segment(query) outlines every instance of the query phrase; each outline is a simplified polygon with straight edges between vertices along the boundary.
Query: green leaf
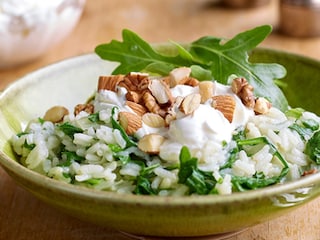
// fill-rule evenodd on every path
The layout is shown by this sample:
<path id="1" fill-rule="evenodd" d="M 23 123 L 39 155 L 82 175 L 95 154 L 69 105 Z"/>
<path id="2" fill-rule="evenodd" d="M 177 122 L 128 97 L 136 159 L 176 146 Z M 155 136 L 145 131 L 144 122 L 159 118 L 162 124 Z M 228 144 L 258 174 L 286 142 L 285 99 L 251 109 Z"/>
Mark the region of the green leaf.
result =
<path id="1" fill-rule="evenodd" d="M 147 177 L 139 175 L 137 178 L 136 187 L 134 191 L 135 194 L 140 195 L 154 195 L 156 194 L 151 185 L 151 183 L 149 179 Z"/>
<path id="2" fill-rule="evenodd" d="M 77 152 L 64 151 L 60 154 L 65 155 L 66 159 L 66 161 L 58 165 L 61 166 L 70 166 L 73 162 L 77 162 L 79 163 L 85 160 L 85 158 L 80 156 L 75 153 Z"/>
<path id="3" fill-rule="evenodd" d="M 178 182 L 184 184 L 189 187 L 190 194 L 195 193 L 200 195 L 204 195 L 210 193 L 215 193 L 214 190 L 217 181 L 216 181 L 211 172 L 205 172 L 200 170 L 197 165 L 198 159 L 191 157 L 189 150 L 186 146 L 183 146 L 180 152 L 179 158 L 180 166 L 178 174 L 178 178 L 179 178 Z"/>
<path id="4" fill-rule="evenodd" d="M 210 36 L 203 37 L 189 44 L 185 47 L 177 43 L 172 44 L 176 54 L 164 55 L 156 51 L 156 46 L 154 48 L 135 33 L 126 29 L 122 31 L 123 42 L 113 40 L 109 43 L 99 45 L 95 48 L 95 52 L 103 59 L 121 63 L 113 72 L 113 74 L 124 74 L 134 71 L 147 71 L 155 74 L 166 75 L 173 69 L 181 66 L 192 67 L 192 75 L 197 77 L 201 80 L 210 80 L 214 79 L 221 83 L 226 84 L 229 76 L 233 74 L 246 78 L 253 87 L 256 95 L 265 97 L 271 100 L 273 105 L 283 111 L 287 110 L 288 106 L 288 102 L 280 89 L 276 84 L 276 80 L 282 78 L 286 75 L 286 71 L 281 65 L 273 63 L 250 63 L 248 59 L 248 51 L 253 49 L 269 35 L 272 30 L 271 25 L 264 25 L 241 33 L 223 44 L 223 39 Z"/>
<path id="5" fill-rule="evenodd" d="M 318 131 L 313 134 L 313 135 L 309 140 L 306 145 L 305 153 L 317 164 L 320 165 L 320 131 Z"/>
<path id="6" fill-rule="evenodd" d="M 191 76 L 199 80 L 205 80 L 212 79 L 211 71 L 204 68 L 198 65 L 192 65 L 191 67 L 190 65 L 191 71 Z"/>
<path id="7" fill-rule="evenodd" d="M 271 26 L 265 25 L 241 33 L 237 35 L 232 39 L 222 44 L 222 39 L 208 36 L 199 39 L 191 44 L 190 50 L 193 55 L 210 69 L 214 78 L 218 81 L 224 84 L 227 84 L 228 77 L 232 74 L 246 78 L 250 84 L 254 87 L 255 94 L 259 96 L 263 96 L 271 100 L 272 104 L 282 110 L 286 110 L 288 106 L 287 100 L 281 90 L 273 81 L 277 79 L 282 78 L 286 75 L 286 71 L 284 67 L 278 64 L 256 63 L 250 63 L 248 60 L 248 51 L 254 48 L 268 36 L 272 30 Z"/>
<path id="8" fill-rule="evenodd" d="M 257 173 L 252 177 L 247 177 L 233 176 L 232 178 L 232 182 L 237 189 L 237 190 L 242 191 L 244 191 L 248 189 L 256 189 L 261 188 L 278 183 L 279 182 L 279 178 L 277 177 L 266 178 L 264 174 L 262 173 Z"/>
<path id="9" fill-rule="evenodd" d="M 303 140 L 305 140 L 309 138 L 313 133 L 314 132 L 310 129 L 300 125 L 296 123 L 291 124 L 288 128 L 297 132 Z"/>
<path id="10" fill-rule="evenodd" d="M 78 133 L 82 133 L 83 131 L 82 129 L 75 126 L 74 126 L 68 122 L 58 125 L 58 128 L 71 138 L 73 139 L 74 138 L 74 134 Z"/>
<path id="11" fill-rule="evenodd" d="M 256 137 L 258 138 L 247 139 L 243 139 L 237 140 L 237 143 L 239 148 L 245 145 L 254 146 L 252 145 L 264 144 L 268 144 L 270 148 L 270 152 L 279 159 L 280 162 L 282 163 L 283 167 L 279 175 L 274 177 L 266 178 L 263 173 L 257 173 L 252 177 L 247 177 L 233 176 L 232 178 L 232 182 L 233 184 L 239 191 L 243 191 L 247 189 L 255 189 L 264 187 L 280 182 L 280 180 L 286 176 L 289 171 L 289 166 L 287 162 L 282 155 L 272 143 L 265 137 Z"/>
<path id="12" fill-rule="evenodd" d="M 136 34 L 130 30 L 124 29 L 122 33 L 123 42 L 113 40 L 108 44 L 103 44 L 99 45 L 95 48 L 95 52 L 103 59 L 118 62 L 121 64 L 114 70 L 112 74 L 128 73 L 134 71 L 141 71 L 147 68 L 148 64 L 161 64 L 163 63 L 170 64 L 173 66 L 185 65 L 189 65 L 189 61 L 180 56 L 174 57 L 170 57 L 162 55 L 158 53 L 145 41 Z"/>
<path id="13" fill-rule="evenodd" d="M 287 110 L 285 113 L 286 116 L 288 117 L 292 117 L 296 119 L 299 119 L 302 115 L 304 111 L 305 113 L 305 110 L 301 108 L 294 108 Z"/>
<path id="14" fill-rule="evenodd" d="M 36 144 L 34 143 L 30 144 L 29 145 L 25 139 L 23 146 L 25 148 L 31 151 L 32 150 L 36 147 Z"/>
<path id="15" fill-rule="evenodd" d="M 88 120 L 94 123 L 98 122 L 100 120 L 99 117 L 99 112 L 91 114 L 88 116 Z"/>

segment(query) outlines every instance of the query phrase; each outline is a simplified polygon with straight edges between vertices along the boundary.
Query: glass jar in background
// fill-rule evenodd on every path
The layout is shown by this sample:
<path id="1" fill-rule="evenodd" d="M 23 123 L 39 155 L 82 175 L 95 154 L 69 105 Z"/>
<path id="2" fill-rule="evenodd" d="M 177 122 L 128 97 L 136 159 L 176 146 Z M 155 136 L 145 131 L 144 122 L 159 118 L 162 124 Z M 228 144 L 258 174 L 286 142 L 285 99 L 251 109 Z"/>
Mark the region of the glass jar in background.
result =
<path id="1" fill-rule="evenodd" d="M 221 0 L 222 4 L 228 7 L 237 8 L 246 8 L 262 6 L 267 4 L 271 1 L 269 0 Z"/>
<path id="2" fill-rule="evenodd" d="M 284 34 L 288 36 L 295 37 L 313 37 L 320 36 L 320 0 L 279 0 L 279 31 Z"/>

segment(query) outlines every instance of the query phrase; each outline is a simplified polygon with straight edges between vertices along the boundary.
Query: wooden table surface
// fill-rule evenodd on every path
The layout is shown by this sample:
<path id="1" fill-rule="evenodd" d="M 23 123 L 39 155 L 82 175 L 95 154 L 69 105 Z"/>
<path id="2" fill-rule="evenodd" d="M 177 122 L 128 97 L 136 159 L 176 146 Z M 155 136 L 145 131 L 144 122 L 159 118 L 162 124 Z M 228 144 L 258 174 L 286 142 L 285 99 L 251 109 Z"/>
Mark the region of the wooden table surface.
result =
<path id="1" fill-rule="evenodd" d="M 212 35 L 222 37 L 232 37 L 237 33 L 264 24 L 272 24 L 275 30 L 260 46 L 284 50 L 308 56 L 320 60 L 320 38 L 293 38 L 280 34 L 277 29 L 278 23 L 278 1 L 274 0 L 269 4 L 263 7 L 247 9 L 228 9 L 208 0 L 138 0 L 88 0 L 80 22 L 69 37 L 59 45 L 55 46 L 42 57 L 33 62 L 26 65 L 5 70 L 0 70 L 0 90 L 4 89 L 9 84 L 29 72 L 46 65 L 66 58 L 85 53 L 92 52 L 95 46 L 101 43 L 108 42 L 112 39 L 121 39 L 121 31 L 125 28 L 131 29 L 150 42 L 161 42 L 169 40 L 188 42 L 205 35 Z M 77 240 L 84 239 L 96 240 L 101 239 L 114 239 L 122 240 L 130 238 L 110 229 L 106 229 L 83 222 L 62 213 L 43 203 L 20 187 L 0 167 L 0 239 L 12 240 L 59 239 L 73 239 Z M 239 234 L 230 238 L 232 240 L 253 239 L 257 240 L 282 239 L 313 240 L 320 239 L 320 198 L 299 208 L 291 213 L 271 221 L 254 226 Z"/>

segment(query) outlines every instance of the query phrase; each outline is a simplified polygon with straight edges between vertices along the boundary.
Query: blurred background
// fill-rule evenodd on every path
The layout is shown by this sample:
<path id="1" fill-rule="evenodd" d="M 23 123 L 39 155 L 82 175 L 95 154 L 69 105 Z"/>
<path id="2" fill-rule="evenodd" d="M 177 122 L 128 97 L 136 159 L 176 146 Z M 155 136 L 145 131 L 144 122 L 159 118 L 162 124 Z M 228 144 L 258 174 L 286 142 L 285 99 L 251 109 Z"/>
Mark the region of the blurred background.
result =
<path id="1" fill-rule="evenodd" d="M 260 46 L 268 47 L 283 50 L 309 56 L 320 60 L 320 51 L 316 51 L 320 44 L 319 31 L 320 13 L 319 0 L 165 0 L 96 0 L 92 1 L 78 0 L 58 0 L 54 1 L 26 0 L 0 0 L 0 88 L 4 88 L 8 83 L 35 69 L 60 60 L 77 55 L 92 52 L 97 44 L 108 42 L 112 39 L 121 39 L 121 31 L 125 28 L 132 30 L 148 41 L 154 43 L 172 40 L 182 42 L 187 42 L 195 40 L 204 35 L 211 35 L 229 38 L 242 31 L 264 24 L 270 24 L 274 27 L 274 31 Z M 302 33 L 296 32 L 302 29 Z"/>
<path id="2" fill-rule="evenodd" d="M 92 53 L 98 44 L 106 43 L 114 39 L 121 40 L 121 31 L 125 28 L 132 30 L 149 42 L 156 43 L 172 40 L 180 42 L 189 42 L 205 35 L 210 35 L 229 38 L 242 31 L 264 24 L 271 24 L 275 30 L 260 46 L 291 52 L 320 60 L 319 14 L 320 10 L 319 1 L 303 0 L 196 0 L 63 0 L 0 0 L 0 91 L 4 89 L 12 82 L 30 72 L 47 65 L 67 58 L 87 53 Z M 39 201 L 16 185 L 4 171 L 0 168 L 0 233 L 0 239 L 36 239 L 26 237 L 36 230 L 40 233 L 39 239 L 129 239 L 117 233 L 84 223 L 56 212 L 52 209 Z M 251 228 L 233 239 L 317 239 L 320 235 L 320 218 L 310 212 L 320 208 L 320 201 L 316 201 L 284 217 Z M 28 209 L 23 207 L 28 203 Z"/>

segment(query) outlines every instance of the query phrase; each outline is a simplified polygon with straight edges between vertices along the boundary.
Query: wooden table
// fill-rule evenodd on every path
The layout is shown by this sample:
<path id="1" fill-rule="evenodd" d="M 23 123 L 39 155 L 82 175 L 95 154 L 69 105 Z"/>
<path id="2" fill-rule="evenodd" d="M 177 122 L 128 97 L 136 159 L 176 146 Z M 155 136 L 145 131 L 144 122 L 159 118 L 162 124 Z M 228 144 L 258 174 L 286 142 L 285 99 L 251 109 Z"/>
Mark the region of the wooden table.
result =
<path id="1" fill-rule="evenodd" d="M 171 40 L 186 42 L 194 40 L 204 35 L 212 35 L 222 37 L 232 37 L 238 32 L 264 24 L 272 24 L 275 30 L 260 46 L 284 50 L 308 56 L 320 60 L 320 38 L 312 38 L 298 39 L 282 35 L 277 31 L 278 15 L 277 0 L 273 0 L 269 5 L 263 7 L 248 9 L 227 9 L 218 5 L 214 1 L 194 0 L 138 0 L 92 0 L 87 2 L 86 8 L 78 25 L 69 37 L 62 43 L 54 47 L 45 55 L 39 59 L 29 64 L 11 69 L 0 71 L 0 91 L 13 81 L 29 72 L 53 62 L 84 53 L 92 52 L 96 45 L 114 39 L 121 39 L 121 29 L 126 28 L 131 29 L 150 42 L 161 42 Z M 12 240 L 59 239 L 88 239 L 92 240 L 105 239 L 128 239 L 128 238 L 110 229 L 106 229 L 83 222 L 68 216 L 39 201 L 32 195 L 21 188 L 0 168 L 0 239 Z M 265 240 L 270 239 L 274 240 L 279 239 L 315 240 L 320 238 L 320 199 L 317 199 L 285 216 L 253 227 L 231 238 L 233 240 L 248 239 Z"/>

